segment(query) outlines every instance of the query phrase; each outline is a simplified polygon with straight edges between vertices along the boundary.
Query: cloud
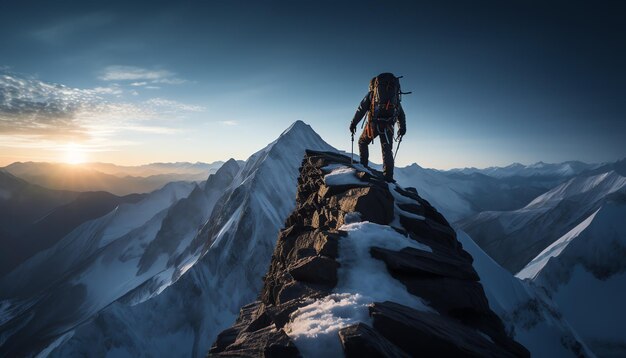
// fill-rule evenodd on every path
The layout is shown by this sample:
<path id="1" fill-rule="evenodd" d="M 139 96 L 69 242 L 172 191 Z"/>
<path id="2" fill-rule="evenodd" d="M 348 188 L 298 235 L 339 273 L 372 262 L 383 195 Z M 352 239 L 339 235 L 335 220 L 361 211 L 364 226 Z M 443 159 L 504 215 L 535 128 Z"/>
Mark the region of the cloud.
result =
<path id="1" fill-rule="evenodd" d="M 92 93 L 97 94 L 117 95 L 121 95 L 124 91 L 117 86 L 110 86 L 108 87 L 96 87 L 90 90 Z"/>
<path id="2" fill-rule="evenodd" d="M 219 123 L 223 125 L 230 126 L 234 126 L 238 125 L 238 122 L 233 120 L 226 120 L 224 121 L 220 121 Z"/>
<path id="3" fill-rule="evenodd" d="M 172 119 L 183 119 L 188 113 L 204 111 L 203 107 L 162 98 L 154 98 L 147 101 L 129 101 L 133 91 L 125 91 L 115 85 L 88 89 L 75 88 L 10 73 L 0 73 L 0 142 L 2 146 L 36 147 L 43 142 L 46 146 L 53 142 L 79 141 L 98 145 L 128 144 L 116 140 L 120 133 L 131 131 L 159 134 L 177 133 L 179 130 L 158 124 L 167 123 Z"/>
<path id="4" fill-rule="evenodd" d="M 161 98 L 153 98 L 146 101 L 147 104 L 158 107 L 162 109 L 175 110 L 190 112 L 201 112 L 205 110 L 205 108 L 201 106 L 185 104 L 180 102 L 175 101 Z"/>
<path id="5" fill-rule="evenodd" d="M 187 82 L 186 80 L 178 78 L 174 73 L 164 69 L 153 69 L 153 70 L 132 66 L 121 66 L 118 65 L 106 67 L 103 72 L 98 78 L 104 81 L 135 81 L 129 84 L 132 86 L 145 86 L 150 83 L 154 84 L 158 84 L 158 83 L 175 85 Z"/>
<path id="6" fill-rule="evenodd" d="M 74 114 L 81 109 L 94 103 L 98 97 L 96 91 L 81 90 L 67 87 L 62 85 L 46 83 L 38 80 L 18 77 L 2 73 L 0 77 L 0 133 L 17 133 L 42 134 L 53 132 L 60 134 L 75 135 L 80 133 L 80 127 Z"/>

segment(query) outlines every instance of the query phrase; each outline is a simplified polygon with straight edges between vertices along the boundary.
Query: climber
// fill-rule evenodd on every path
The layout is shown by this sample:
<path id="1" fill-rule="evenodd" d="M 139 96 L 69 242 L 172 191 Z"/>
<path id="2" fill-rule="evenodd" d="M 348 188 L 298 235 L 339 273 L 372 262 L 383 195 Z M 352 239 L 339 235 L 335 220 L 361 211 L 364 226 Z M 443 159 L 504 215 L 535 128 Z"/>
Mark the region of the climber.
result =
<path id="1" fill-rule="evenodd" d="M 367 112 L 368 118 L 363 131 L 358 141 L 360 156 L 360 163 L 367 167 L 369 154 L 368 146 L 377 136 L 380 138 L 383 162 L 383 171 L 386 182 L 396 182 L 393 178 L 394 160 L 392 151 L 394 136 L 394 127 L 396 120 L 398 124 L 398 141 L 406 132 L 405 114 L 400 102 L 402 93 L 400 87 L 399 78 L 391 73 L 382 73 L 370 80 L 369 91 L 360 104 L 351 122 L 349 129 L 353 137 L 357 129 L 357 125 Z"/>

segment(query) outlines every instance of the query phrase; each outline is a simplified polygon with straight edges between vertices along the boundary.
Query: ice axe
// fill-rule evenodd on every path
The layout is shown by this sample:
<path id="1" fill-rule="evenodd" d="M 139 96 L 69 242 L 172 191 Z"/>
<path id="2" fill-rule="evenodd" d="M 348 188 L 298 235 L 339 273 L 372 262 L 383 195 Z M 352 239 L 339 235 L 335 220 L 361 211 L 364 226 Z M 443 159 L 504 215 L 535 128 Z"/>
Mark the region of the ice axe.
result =
<path id="1" fill-rule="evenodd" d="M 354 132 L 351 132 L 351 164 L 354 164 L 353 156 L 354 154 Z"/>
<path id="2" fill-rule="evenodd" d="M 394 159 L 394 164 L 395 162 L 395 161 L 397 154 L 399 148 L 402 141 L 403 136 L 398 136 L 398 139 L 397 137 L 398 144 L 395 151 L 393 159 Z"/>

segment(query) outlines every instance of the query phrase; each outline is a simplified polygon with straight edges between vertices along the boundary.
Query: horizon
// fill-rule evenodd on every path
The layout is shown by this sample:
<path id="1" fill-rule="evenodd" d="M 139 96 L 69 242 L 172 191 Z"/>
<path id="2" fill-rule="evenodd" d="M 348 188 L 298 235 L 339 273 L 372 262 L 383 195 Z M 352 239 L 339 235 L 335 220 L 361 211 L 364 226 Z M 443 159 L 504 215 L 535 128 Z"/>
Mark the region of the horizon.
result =
<path id="1" fill-rule="evenodd" d="M 6 51 L 0 63 L 0 167 L 16 162 L 112 163 L 131 167 L 156 162 L 211 162 L 233 158 L 243 161 L 278 137 L 284 128 L 299 119 L 309 124 L 327 143 L 340 150 L 350 152 L 348 125 L 371 77 L 387 70 L 403 76 L 402 89 L 414 93 L 403 98 L 408 131 L 399 151 L 396 166 L 418 165 L 439 170 L 504 167 L 513 163 L 612 162 L 626 158 L 626 103 L 626 69 L 625 24 L 620 18 L 625 6 L 618 3 L 555 2 L 550 4 L 510 4 L 450 2 L 438 5 L 401 2 L 394 7 L 374 2 L 334 4 L 332 13 L 325 10 L 331 3 L 201 3 L 187 2 L 178 4 L 156 1 L 147 6 L 137 3 L 110 2 L 106 4 L 66 3 L 62 5 L 43 3 L 37 6 L 22 2 L 5 5 L 0 18 L 0 44 Z M 395 21 L 397 27 L 372 34 L 365 19 L 373 12 Z M 378 42 L 394 37 L 394 49 L 380 52 Z M 371 148 L 372 162 L 382 162 L 377 139 Z"/>
<path id="2" fill-rule="evenodd" d="M 163 164 L 214 164 L 220 162 L 224 163 L 231 159 L 245 162 L 253 155 L 259 151 L 263 150 L 266 146 L 271 144 L 271 142 L 242 158 L 236 158 L 232 157 L 219 159 L 210 162 L 200 161 L 191 162 L 189 161 L 154 162 L 149 162 L 134 164 L 123 164 L 111 162 L 93 161 L 70 162 L 66 160 L 61 159 L 57 161 L 16 161 L 0 166 L 0 170 L 13 164 L 57 164 L 66 165 L 72 167 L 76 167 L 87 166 L 95 164 L 101 164 L 118 166 L 123 167 L 136 167 Z M 557 162 L 546 162 L 542 160 L 526 163 L 514 162 L 502 165 L 492 165 L 481 167 L 470 166 L 460 167 L 443 168 L 427 167 L 415 162 L 400 166 L 396 165 L 399 168 L 405 168 L 413 165 L 417 165 L 425 169 L 430 169 L 442 171 L 447 171 L 469 169 L 475 169 L 482 170 L 494 168 L 504 168 L 516 165 L 521 165 L 527 167 L 539 164 L 554 165 L 576 162 L 588 165 L 597 165 L 618 162 L 626 159 L 626 156 L 613 161 L 595 162 L 589 162 L 578 160 L 568 160 Z M 294 125 L 297 121 L 295 121 L 284 130 L 283 133 Z M 300 121 L 311 128 L 315 131 L 307 122 Z M 347 152 L 338 149 L 342 154 L 347 155 Z M 374 165 L 382 165 L 382 163 L 377 162 L 373 162 Z M 358 152 L 353 154 L 358 157 Z"/>

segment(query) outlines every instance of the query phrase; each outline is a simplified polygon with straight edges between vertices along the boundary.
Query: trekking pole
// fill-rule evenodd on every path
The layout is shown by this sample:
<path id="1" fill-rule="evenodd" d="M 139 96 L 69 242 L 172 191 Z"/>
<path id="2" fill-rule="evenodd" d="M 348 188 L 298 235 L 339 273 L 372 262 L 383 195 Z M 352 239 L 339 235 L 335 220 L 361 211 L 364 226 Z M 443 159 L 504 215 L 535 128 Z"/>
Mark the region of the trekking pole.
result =
<path id="1" fill-rule="evenodd" d="M 394 163 L 397 155 L 397 153 L 401 143 L 402 139 L 403 136 L 399 136 L 398 139 L 398 144 L 395 151 L 394 156 Z"/>
<path id="2" fill-rule="evenodd" d="M 354 132 L 352 132 L 351 135 L 351 164 L 354 164 L 353 156 L 354 154 Z"/>

